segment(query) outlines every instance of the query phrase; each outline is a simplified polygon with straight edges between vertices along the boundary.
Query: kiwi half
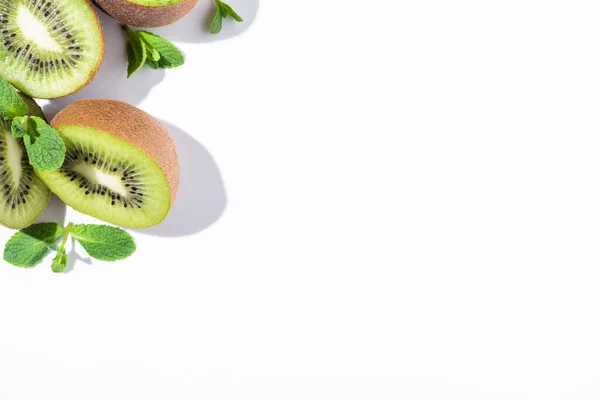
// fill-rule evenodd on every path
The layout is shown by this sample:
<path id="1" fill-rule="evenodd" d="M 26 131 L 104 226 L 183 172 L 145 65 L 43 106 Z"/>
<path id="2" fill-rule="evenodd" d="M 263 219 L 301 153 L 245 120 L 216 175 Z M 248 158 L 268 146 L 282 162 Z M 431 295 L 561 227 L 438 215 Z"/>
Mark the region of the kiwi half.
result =
<path id="1" fill-rule="evenodd" d="M 95 13 L 88 0 L 0 0 L 0 34 L 2 38 L 0 45 L 0 75 L 4 76 L 12 85 L 32 97 L 48 99 L 65 96 L 74 92 L 85 86 L 93 77 L 101 64 L 104 54 L 104 41 L 102 29 Z"/>
<path id="2" fill-rule="evenodd" d="M 50 124 L 60 132 L 66 144 L 67 150 L 64 164 L 60 169 L 52 171 L 35 171 L 43 182 L 68 205 L 79 211 L 110 223 L 126 227 L 143 228 L 159 224 L 168 214 L 179 185 L 179 165 L 174 142 L 165 127 L 150 115 L 127 103 L 107 100 L 85 100 L 73 103 L 58 113 Z"/>
<path id="3" fill-rule="evenodd" d="M 11 121 L 0 120 L 0 223 L 12 229 L 22 229 L 35 222 L 47 206 L 50 194 L 49 190 L 34 173 L 33 167 L 29 164 L 25 148 L 21 139 L 13 139 L 11 132 Z M 45 118 L 41 109 L 30 97 L 20 94 L 29 107 L 30 115 Z"/>
<path id="4" fill-rule="evenodd" d="M 180 19 L 184 16 L 196 5 L 198 0 L 95 0 L 98 6 L 105 12 L 114 18 L 125 24 L 140 27 L 156 27 L 168 25 Z"/>

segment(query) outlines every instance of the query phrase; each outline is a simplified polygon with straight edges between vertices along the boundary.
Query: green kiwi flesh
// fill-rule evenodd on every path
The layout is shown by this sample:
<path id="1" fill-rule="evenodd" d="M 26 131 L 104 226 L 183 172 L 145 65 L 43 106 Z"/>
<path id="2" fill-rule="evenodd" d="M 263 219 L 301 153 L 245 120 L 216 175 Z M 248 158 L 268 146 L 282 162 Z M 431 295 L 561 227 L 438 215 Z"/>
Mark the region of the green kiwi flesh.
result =
<path id="1" fill-rule="evenodd" d="M 49 199 L 50 191 L 35 174 L 33 169 L 29 163 L 22 140 L 12 138 L 10 121 L 0 120 L 0 224 L 13 229 L 22 229 L 34 223 L 45 209 Z M 44 118 L 44 114 L 37 104 L 31 99 L 22 95 L 30 110 L 30 114 Z"/>
<path id="2" fill-rule="evenodd" d="M 51 190 L 68 205 L 76 210 L 113 224 L 125 227 L 142 228 L 153 226 L 162 221 L 169 212 L 171 201 L 170 188 L 164 173 L 155 161 L 140 149 L 124 140 L 93 128 L 73 125 L 64 125 L 56 128 L 66 142 L 67 150 L 64 164 L 60 169 L 51 171 L 35 171 L 38 175 Z"/>
<path id="3" fill-rule="evenodd" d="M 0 33 L 1 37 L 0 48 L 0 74 L 21 91 L 33 97 L 47 99 L 61 97 L 72 93 L 84 86 L 90 81 L 101 63 L 104 53 L 104 43 L 103 34 L 95 13 L 87 0 L 0 0 Z"/>

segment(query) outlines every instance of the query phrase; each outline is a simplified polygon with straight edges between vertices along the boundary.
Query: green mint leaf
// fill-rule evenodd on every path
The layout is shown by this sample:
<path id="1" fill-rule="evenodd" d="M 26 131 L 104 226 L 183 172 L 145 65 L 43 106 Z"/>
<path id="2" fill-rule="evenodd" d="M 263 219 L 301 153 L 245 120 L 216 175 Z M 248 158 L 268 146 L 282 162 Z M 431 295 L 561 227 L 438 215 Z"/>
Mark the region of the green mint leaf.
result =
<path id="1" fill-rule="evenodd" d="M 145 47 L 147 56 L 146 59 L 146 63 L 148 63 L 148 61 L 157 61 L 161 58 L 160 54 L 157 50 L 150 46 L 145 43 Z"/>
<path id="2" fill-rule="evenodd" d="M 131 255 L 135 250 L 135 244 L 131 236 L 126 232 L 120 228 L 103 225 L 79 224 L 81 225 L 74 225 L 71 231 L 71 235 L 81 244 L 90 256 L 103 261 L 114 261 L 123 259 Z"/>
<path id="3" fill-rule="evenodd" d="M 63 228 L 55 223 L 42 223 L 33 225 L 18 232 L 12 236 L 10 240 L 6 243 L 4 251 L 4 260 L 16 266 L 23 267 L 31 267 L 40 262 L 47 253 L 49 249 L 63 234 Z"/>
<path id="4" fill-rule="evenodd" d="M 159 63 L 158 61 L 155 61 L 147 58 L 146 60 L 146 64 L 152 69 L 156 69 L 160 68 Z"/>
<path id="5" fill-rule="evenodd" d="M 24 116 L 22 117 L 15 117 L 12 121 L 11 130 L 13 138 L 21 138 L 27 134 L 28 134 L 28 124 L 29 118 L 28 116 Z"/>
<path id="6" fill-rule="evenodd" d="M 7 80 L 0 76 L 0 117 L 7 119 L 12 119 L 18 116 L 22 116 L 28 114 L 29 108 L 17 91 Z"/>
<path id="7" fill-rule="evenodd" d="M 66 268 L 67 261 L 67 257 L 66 253 L 64 249 L 58 249 L 57 253 L 54 259 L 53 259 L 51 267 L 53 272 L 58 273 L 63 273 Z"/>
<path id="8" fill-rule="evenodd" d="M 217 8 L 218 7 L 220 12 L 223 19 L 227 17 L 228 11 L 229 10 L 225 7 L 225 3 L 219 0 L 216 0 L 217 4 Z"/>
<path id="9" fill-rule="evenodd" d="M 225 3 L 221 2 L 220 3 L 221 5 L 225 11 L 224 15 L 228 14 L 229 15 L 236 21 L 239 22 L 243 22 L 243 20 L 232 8 L 232 7 Z"/>
<path id="10" fill-rule="evenodd" d="M 126 33 L 128 38 L 127 47 L 128 64 L 127 73 L 128 78 L 132 76 L 136 72 L 140 70 L 146 61 L 147 55 L 145 45 L 137 33 L 138 32 L 133 31 L 126 26 L 123 26 L 123 28 Z"/>
<path id="11" fill-rule="evenodd" d="M 221 9 L 219 2 L 217 2 L 217 5 L 216 10 L 214 16 L 210 25 L 210 31 L 212 34 L 216 34 L 220 32 L 222 27 L 222 21 L 223 17 Z"/>
<path id="12" fill-rule="evenodd" d="M 151 49 L 159 54 L 159 59 L 151 59 L 154 61 L 158 61 L 158 66 L 162 68 L 174 68 L 184 64 L 184 57 L 181 51 L 169 41 L 161 37 L 146 31 L 141 30 L 136 32 L 141 39 L 145 42 L 145 46 Z"/>
<path id="13" fill-rule="evenodd" d="M 66 147 L 64 141 L 58 132 L 47 124 L 42 118 L 31 116 L 29 119 L 29 129 L 28 134 L 23 137 L 23 141 L 25 145 L 29 159 L 30 164 L 36 169 L 41 170 L 52 170 L 60 168 L 64 161 L 66 151 Z"/>

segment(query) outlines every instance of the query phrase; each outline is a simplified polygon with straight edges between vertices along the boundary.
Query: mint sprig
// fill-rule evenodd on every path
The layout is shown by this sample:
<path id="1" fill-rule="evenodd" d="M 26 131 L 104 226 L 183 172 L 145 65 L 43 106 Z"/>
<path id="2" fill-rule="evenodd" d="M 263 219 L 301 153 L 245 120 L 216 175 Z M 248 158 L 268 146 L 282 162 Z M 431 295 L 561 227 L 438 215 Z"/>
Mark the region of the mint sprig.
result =
<path id="1" fill-rule="evenodd" d="M 216 6 L 216 10 L 210 26 L 210 31 L 212 34 L 216 34 L 220 32 L 222 28 L 222 24 L 224 17 L 231 16 L 235 21 L 239 22 L 243 22 L 243 19 L 235 12 L 231 6 L 227 4 L 220 0 L 215 0 Z"/>
<path id="2" fill-rule="evenodd" d="M 47 124 L 42 118 L 34 116 L 22 116 L 13 118 L 11 129 L 13 138 L 22 138 L 26 149 L 30 164 L 35 168 L 39 170 L 53 170 L 61 167 L 64 161 L 66 150 L 66 146 L 58 131 Z"/>
<path id="3" fill-rule="evenodd" d="M 177 47 L 167 40 L 159 36 L 146 31 L 140 30 L 135 31 L 124 25 L 122 27 L 128 39 L 127 45 L 128 67 L 127 71 L 128 78 L 141 69 L 146 63 L 151 69 L 166 68 L 174 68 L 184 64 L 184 57 L 181 51 Z"/>
<path id="4" fill-rule="evenodd" d="M 28 116 L 29 108 L 17 90 L 4 78 L 0 76 L 0 117 L 6 120 L 12 120 L 11 127 L 12 137 L 22 139 L 26 149 L 30 164 L 35 168 L 39 170 L 53 170 L 61 167 L 64 161 L 66 151 L 66 147 L 64 141 L 56 130 L 49 126 L 44 119 L 36 116 Z"/>
<path id="5" fill-rule="evenodd" d="M 91 257 L 104 261 L 115 261 L 127 258 L 135 251 L 136 247 L 132 237 L 126 232 L 119 228 L 105 225 L 85 224 L 76 224 L 69 223 L 64 229 L 56 223 L 39 223 L 24 229 L 14 234 L 4 247 L 4 260 L 18 267 L 32 267 L 39 263 L 50 250 L 55 250 L 57 253 L 51 264 L 52 272 L 60 273 L 65 271 L 68 259 L 65 246 L 70 234 L 82 246 Z M 62 237 L 61 243 L 57 246 L 56 241 Z"/>

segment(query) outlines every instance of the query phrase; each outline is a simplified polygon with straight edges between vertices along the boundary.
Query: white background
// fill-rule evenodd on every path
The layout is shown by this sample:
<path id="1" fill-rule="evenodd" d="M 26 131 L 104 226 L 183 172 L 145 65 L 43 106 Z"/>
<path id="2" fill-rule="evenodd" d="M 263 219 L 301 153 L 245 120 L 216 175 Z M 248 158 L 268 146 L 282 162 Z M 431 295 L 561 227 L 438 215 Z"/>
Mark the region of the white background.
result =
<path id="1" fill-rule="evenodd" d="M 133 232 L 139 248 L 131 259 L 113 264 L 90 261 L 80 247 L 67 275 L 51 274 L 49 260 L 28 271 L 0 262 L 0 400 L 281 399 L 598 399 L 600 395 L 600 55 L 599 1 L 482 0 L 347 1 L 229 0 L 247 20 L 238 26 L 228 20 L 219 41 L 200 30 L 212 2 L 204 0 L 181 23 L 154 31 L 176 42 L 186 52 L 186 66 L 163 73 L 146 69 L 126 81 L 123 39 L 116 23 L 104 16 L 108 55 L 96 81 L 74 96 L 45 104 L 49 116 L 73 100 L 92 96 L 130 101 L 163 121 L 175 136 L 182 162 L 182 188 L 172 213 L 164 224 L 149 231 Z M 64 208 L 54 200 L 44 219 L 64 219 Z M 68 209 L 66 221 L 93 221 Z M 0 229 L 2 244 L 12 232 Z"/>

